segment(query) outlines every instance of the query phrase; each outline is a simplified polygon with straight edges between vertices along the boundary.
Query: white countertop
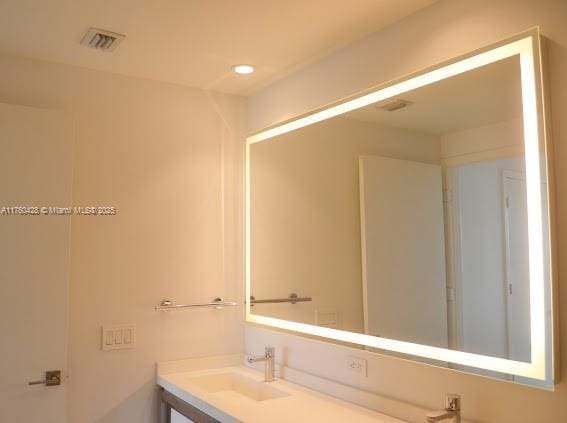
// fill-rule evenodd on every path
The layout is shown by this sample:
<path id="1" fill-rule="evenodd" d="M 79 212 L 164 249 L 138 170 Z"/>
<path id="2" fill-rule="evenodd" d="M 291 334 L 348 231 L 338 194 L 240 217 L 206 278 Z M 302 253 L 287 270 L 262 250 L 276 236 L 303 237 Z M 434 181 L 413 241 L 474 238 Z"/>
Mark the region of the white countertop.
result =
<path id="1" fill-rule="evenodd" d="M 198 376 L 231 372 L 259 381 L 263 381 L 264 374 L 241 365 L 234 365 L 237 358 L 227 361 L 210 359 L 207 363 L 208 367 L 192 365 L 190 370 L 185 366 L 163 364 L 159 366 L 157 382 L 162 387 L 182 400 L 192 405 L 222 422 L 264 423 L 268 421 L 272 423 L 309 422 L 342 423 L 346 422 L 367 423 L 402 423 L 402 421 L 348 402 L 340 400 L 280 379 L 270 383 L 272 387 L 284 392 L 289 396 L 262 401 L 258 401 L 239 395 L 234 396 L 205 391 L 191 381 Z"/>

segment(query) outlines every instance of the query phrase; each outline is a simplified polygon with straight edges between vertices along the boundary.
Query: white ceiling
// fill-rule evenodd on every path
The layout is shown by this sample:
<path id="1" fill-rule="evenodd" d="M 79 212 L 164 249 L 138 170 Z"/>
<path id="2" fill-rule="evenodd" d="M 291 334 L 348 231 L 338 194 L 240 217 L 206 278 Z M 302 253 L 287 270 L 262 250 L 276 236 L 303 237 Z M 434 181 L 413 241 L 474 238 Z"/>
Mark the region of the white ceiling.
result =
<path id="1" fill-rule="evenodd" d="M 139 0 L 0 0 L 0 48 L 1 52 L 117 73 L 232 93 L 246 94 L 279 78 L 322 55 L 363 37 L 438 0 Z M 112 54 L 82 47 L 79 43 L 83 35 L 90 26 L 126 34 L 126 38 Z M 231 66 L 237 63 L 250 63 L 257 66 L 257 73 L 240 77 L 231 73 Z"/>
<path id="2" fill-rule="evenodd" d="M 345 118 L 375 123 L 381 125 L 409 129 L 434 135 L 442 135 L 467 129 L 480 127 L 522 117 L 522 103 L 519 56 L 515 56 L 406 93 L 396 97 L 415 103 L 408 107 L 392 112 L 388 112 L 371 105 L 344 115 Z"/>

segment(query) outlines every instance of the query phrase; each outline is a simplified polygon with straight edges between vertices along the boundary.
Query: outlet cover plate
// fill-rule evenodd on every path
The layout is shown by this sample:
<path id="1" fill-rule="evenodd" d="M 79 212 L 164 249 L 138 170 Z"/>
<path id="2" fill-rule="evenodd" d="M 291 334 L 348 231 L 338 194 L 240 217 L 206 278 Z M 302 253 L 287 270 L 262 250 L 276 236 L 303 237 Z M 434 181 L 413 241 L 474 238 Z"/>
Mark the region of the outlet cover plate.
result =
<path id="1" fill-rule="evenodd" d="M 367 377 L 368 376 L 367 367 L 367 360 L 363 358 L 353 356 L 349 356 L 348 359 L 347 364 L 348 368 L 351 372 L 356 373 L 363 377 Z"/>

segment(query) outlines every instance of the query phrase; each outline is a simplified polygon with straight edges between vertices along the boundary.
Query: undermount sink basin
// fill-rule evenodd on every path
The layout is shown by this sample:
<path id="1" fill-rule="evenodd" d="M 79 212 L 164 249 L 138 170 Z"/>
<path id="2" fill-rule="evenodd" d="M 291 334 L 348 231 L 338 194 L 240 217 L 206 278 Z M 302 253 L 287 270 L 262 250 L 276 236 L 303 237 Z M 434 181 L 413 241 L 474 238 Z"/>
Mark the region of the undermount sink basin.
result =
<path id="1" fill-rule="evenodd" d="M 231 371 L 226 373 L 218 373 L 192 377 L 187 381 L 194 386 L 208 393 L 221 395 L 224 397 L 231 397 L 235 399 L 242 399 L 243 396 L 255 401 L 264 401 L 289 396 L 289 394 L 278 389 L 265 382 L 258 381 L 243 375 Z"/>

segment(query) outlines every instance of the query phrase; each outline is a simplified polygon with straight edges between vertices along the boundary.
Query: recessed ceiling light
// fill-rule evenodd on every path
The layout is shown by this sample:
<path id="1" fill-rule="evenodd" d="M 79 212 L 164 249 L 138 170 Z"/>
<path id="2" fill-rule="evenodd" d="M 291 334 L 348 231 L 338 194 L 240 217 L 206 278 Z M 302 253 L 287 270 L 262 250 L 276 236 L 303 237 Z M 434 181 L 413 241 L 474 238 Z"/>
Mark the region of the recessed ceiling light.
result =
<path id="1" fill-rule="evenodd" d="M 253 73 L 255 69 L 254 68 L 252 65 L 244 64 L 241 64 L 233 66 L 233 71 L 238 74 L 249 74 Z"/>

